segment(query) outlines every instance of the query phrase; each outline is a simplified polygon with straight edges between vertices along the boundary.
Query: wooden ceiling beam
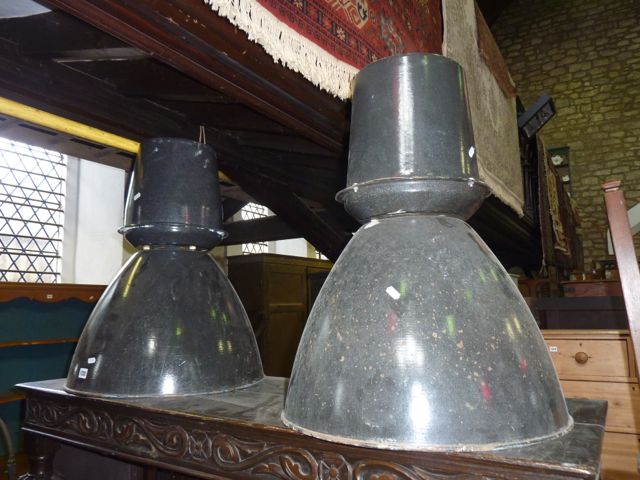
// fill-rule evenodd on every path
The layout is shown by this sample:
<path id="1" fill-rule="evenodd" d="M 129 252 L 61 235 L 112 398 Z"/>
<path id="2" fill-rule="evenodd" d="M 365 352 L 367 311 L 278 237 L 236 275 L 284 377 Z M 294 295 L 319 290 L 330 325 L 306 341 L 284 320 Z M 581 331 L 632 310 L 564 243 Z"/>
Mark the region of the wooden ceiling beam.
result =
<path id="1" fill-rule="evenodd" d="M 80 49 L 92 49 L 131 48 L 127 44 L 111 36 L 106 35 L 101 31 L 82 22 L 72 16 L 59 12 L 53 11 L 46 13 L 24 17 L 0 19 L 0 36 L 14 38 L 20 44 L 21 54 L 28 56 L 46 58 L 51 58 L 51 54 L 55 52 L 62 52 Z"/>
<path id="2" fill-rule="evenodd" d="M 251 243 L 282 240 L 303 237 L 304 233 L 294 229 L 283 220 L 276 215 L 257 219 L 229 222 L 225 223 L 223 228 L 229 235 L 223 240 L 222 245 L 235 245 L 245 243 Z M 318 216 L 324 220 L 333 221 L 332 216 L 328 211 L 317 211 Z M 349 232 L 357 230 L 359 226 L 354 220 L 350 226 L 351 228 L 344 231 Z"/>
<path id="3" fill-rule="evenodd" d="M 0 94 L 5 96 L 51 112 L 138 140 L 150 136 L 164 135 L 194 138 L 197 131 L 195 126 L 190 124 L 179 114 L 146 101 L 127 99 L 108 86 L 96 80 L 73 71 L 59 64 L 26 58 L 19 54 L 14 46 L 0 40 Z M 252 198 L 268 207 L 298 231 L 328 257 L 335 260 L 350 236 L 328 220 L 322 219 L 306 205 L 302 199 L 292 191 L 290 186 L 264 175 L 261 164 L 245 161 L 246 155 L 242 147 L 230 138 L 212 129 L 207 129 L 207 139 L 216 149 L 223 171 L 232 173 L 231 178 L 239 184 Z"/>
<path id="4" fill-rule="evenodd" d="M 192 93 L 178 91 L 174 88 L 172 91 L 154 88 L 141 87 L 118 87 L 119 92 L 128 97 L 141 98 L 166 104 L 172 103 L 176 104 L 191 103 L 203 104 L 203 106 L 209 110 L 209 115 L 212 116 L 211 104 L 226 104 L 231 103 L 236 104 L 228 96 L 211 91 L 203 93 L 196 92 Z"/>
<path id="5" fill-rule="evenodd" d="M 120 93 L 129 97 L 153 101 L 172 110 L 183 112 L 191 123 L 227 130 L 235 130 L 248 132 L 271 133 L 290 136 L 295 139 L 292 145 L 307 143 L 313 151 L 322 149 L 316 144 L 294 134 L 290 129 L 239 103 L 227 95 L 218 92 L 153 59 L 133 60 L 118 62 L 67 62 L 73 69 L 115 86 Z M 82 28 L 83 22 L 77 21 Z M 66 15 L 59 11 L 57 15 Z M 261 142 L 266 142 L 262 137 Z"/>
<path id="6" fill-rule="evenodd" d="M 297 231 L 280 218 L 276 216 L 269 216 L 269 217 L 225 223 L 223 227 L 228 236 L 222 241 L 221 245 L 236 245 L 244 243 L 252 243 L 283 240 L 304 236 Z"/>
<path id="7" fill-rule="evenodd" d="M 325 182 L 318 181 L 318 177 L 312 175 L 300 174 L 295 175 L 290 172 L 284 167 L 280 168 L 275 162 L 268 163 L 260 160 L 269 158 L 268 154 L 258 157 L 250 154 L 240 146 L 236 146 L 237 151 L 235 155 L 225 155 L 225 152 L 220 149 L 220 145 L 215 139 L 209 142 L 214 145 L 220 154 L 219 157 L 220 168 L 226 173 L 226 171 L 235 167 L 239 164 L 246 169 L 258 173 L 264 177 L 276 181 L 282 185 L 286 185 L 287 189 L 298 196 L 305 199 L 325 205 L 329 203 L 334 202 L 335 190 L 333 186 L 337 181 L 332 178 Z M 242 159 L 238 159 L 238 152 L 242 152 L 241 154 Z"/>
<path id="8" fill-rule="evenodd" d="M 223 212 L 223 221 L 226 221 L 232 217 L 242 209 L 248 202 L 231 198 L 227 198 L 223 200 L 222 208 Z"/>
<path id="9" fill-rule="evenodd" d="M 311 169 L 335 171 L 340 170 L 343 174 L 341 180 L 345 179 L 347 163 L 347 158 L 342 156 L 332 156 L 305 154 L 277 151 L 264 150 L 260 148 L 251 146 L 245 146 L 245 150 L 251 156 L 259 159 L 266 158 L 267 154 L 270 159 L 270 163 L 280 166 L 287 169 L 298 167 L 307 167 Z M 340 188 L 344 188 L 343 184 Z"/>
<path id="10" fill-rule="evenodd" d="M 347 111 L 347 103 L 318 88 L 300 74 L 279 64 L 257 43 L 249 40 L 246 33 L 234 26 L 227 20 L 213 12 L 204 2 L 187 0 L 171 0 L 175 6 L 186 13 L 186 19 L 190 20 L 197 19 L 204 27 L 206 31 L 201 33 L 205 35 L 205 40 L 219 46 L 219 49 L 238 62 L 245 65 L 259 77 L 291 93 L 293 97 L 307 105 L 311 106 L 315 113 L 337 131 L 340 139 L 345 140 L 344 132 L 348 130 L 349 118 Z"/>
<path id="11" fill-rule="evenodd" d="M 134 60 L 147 59 L 148 55 L 135 48 L 124 46 L 126 47 L 98 48 L 86 48 L 61 51 L 47 52 L 47 57 L 53 61 L 61 63 L 68 63 L 94 61 L 115 61 Z"/>
<path id="12" fill-rule="evenodd" d="M 87 124 L 103 130 L 137 140 L 153 135 L 176 135 L 194 139 L 197 134 L 197 127 L 188 125 L 184 116 L 148 101 L 127 98 L 119 94 L 107 85 L 88 76 L 77 73 L 62 65 L 40 59 L 29 58 L 22 55 L 16 46 L 8 41 L 0 41 L 0 91 L 3 96 L 37 108 Z"/>
<path id="13" fill-rule="evenodd" d="M 226 95 L 216 91 L 162 63 L 148 56 L 144 58 L 132 58 L 122 62 L 84 62 L 72 65 L 73 69 L 115 86 L 120 93 L 126 96 L 136 98 L 142 98 L 153 101 L 159 100 L 176 101 L 187 103 L 195 102 L 220 103 L 232 103 L 236 101 Z M 78 28 L 92 28 L 77 19 Z M 55 12 L 60 16 L 69 16 L 62 12 Z M 104 33 L 100 32 L 103 36 L 109 36 Z"/>
<path id="14" fill-rule="evenodd" d="M 181 92 L 173 97 L 157 98 L 159 103 L 186 113 L 192 123 L 200 124 L 226 131 L 231 134 L 237 131 L 246 132 L 256 132 L 283 135 L 292 135 L 291 130 L 243 105 L 234 102 L 226 96 L 226 102 L 211 102 L 203 96 L 201 102 L 197 101 L 197 95 L 190 99 L 187 94 L 183 100 Z M 211 103 L 216 103 L 213 109 Z"/>
<path id="15" fill-rule="evenodd" d="M 328 258 L 335 262 L 351 237 L 350 233 L 346 232 L 330 218 L 325 219 L 312 210 L 294 193 L 290 190 L 287 185 L 266 176 L 246 171 L 239 164 L 233 168 L 227 169 L 226 173 L 259 203 L 265 205 L 295 231 L 297 232 Z"/>
<path id="16" fill-rule="evenodd" d="M 227 132 L 239 144 L 247 147 L 265 150 L 289 153 L 293 153 L 301 155 L 310 155 L 318 157 L 324 156 L 327 157 L 332 155 L 332 152 L 300 136 L 286 135 L 281 135 L 269 133 L 242 131 Z"/>
<path id="17" fill-rule="evenodd" d="M 181 100 L 197 100 L 209 95 L 220 95 L 213 101 L 223 97 L 212 89 L 154 60 L 115 62 L 86 62 L 74 63 L 69 67 L 58 65 L 41 57 L 31 58 L 20 54 L 29 44 L 22 44 L 13 29 L 0 30 L 0 37 L 5 32 L 8 42 L 20 45 L 10 53 L 5 53 L 7 75 L 2 80 L 13 93 L 26 92 L 22 99 L 26 103 L 38 100 L 47 111 L 59 101 L 65 111 L 73 111 L 70 118 L 93 125 L 100 115 L 100 128 L 137 139 L 153 135 L 176 135 L 192 138 L 196 137 L 199 125 L 211 126 L 210 118 L 216 119 L 214 129 L 225 124 L 255 130 L 241 135 L 242 140 L 258 143 L 258 149 L 246 143 L 245 148 L 256 170 L 296 158 L 296 163 L 311 168 L 306 171 L 297 169 L 293 175 L 288 166 L 273 170 L 273 176 L 283 176 L 291 185 L 301 180 L 296 192 L 313 200 L 322 202 L 333 197 L 336 167 L 341 161 L 336 155 L 302 138 L 281 135 L 271 136 L 256 132 L 267 130 L 273 133 L 288 133 L 286 128 L 242 105 L 211 105 L 204 103 L 170 102 L 155 102 L 143 97 L 133 98 L 126 96 L 135 93 L 144 94 L 143 85 L 151 95 L 173 94 L 179 96 L 184 93 L 187 97 Z M 51 12 L 40 17 L 44 25 L 60 23 L 69 26 L 68 16 L 62 12 Z M 93 29 L 74 18 L 74 31 L 79 32 L 84 28 Z M 11 79 L 11 69 L 16 74 L 29 72 L 25 83 L 22 78 Z M 105 116 L 121 125 L 114 129 L 114 123 L 104 124 Z M 123 128 L 139 130 L 132 135 L 123 134 Z M 167 118 L 176 121 L 166 129 Z M 329 179 L 319 185 L 317 178 Z M 93 92 L 89 98 L 81 92 Z M 137 116 L 135 123 L 128 121 Z M 101 43 L 96 38 L 92 43 Z M 18 19 L 22 25 L 25 19 Z M 80 112 L 81 118 L 74 118 Z M 277 150 L 286 148 L 289 152 Z M 187 98 L 194 94 L 197 98 Z M 143 113 L 133 113 L 139 109 Z"/>
<path id="18" fill-rule="evenodd" d="M 101 80 L 115 86 L 120 93 L 128 97 L 153 101 L 170 109 L 184 113 L 191 123 L 220 129 L 279 134 L 293 136 L 293 132 L 288 128 L 241 104 L 229 96 L 216 91 L 153 59 L 147 59 L 142 61 L 106 62 L 85 62 L 71 64 L 73 69 Z M 303 139 L 317 149 L 321 148 L 310 141 Z"/>
<path id="19" fill-rule="evenodd" d="M 149 0 L 88 0 L 81 2 L 74 0 L 47 0 L 50 5 L 60 8 L 131 45 L 153 56 L 206 85 L 227 94 L 317 143 L 336 152 L 343 151 L 346 116 L 338 123 L 319 112 L 319 105 L 302 100 L 289 91 L 289 86 L 270 81 L 254 69 L 233 58 L 224 50 L 220 48 L 219 35 L 213 28 L 221 28 L 231 32 L 229 23 L 209 10 L 203 2 L 184 1 L 160 2 Z M 194 22 L 192 14 L 187 12 L 195 9 L 198 22 Z M 251 44 L 244 34 L 243 44 Z M 325 96 L 323 104 L 331 99 Z M 271 68 L 284 68 L 274 64 Z"/>

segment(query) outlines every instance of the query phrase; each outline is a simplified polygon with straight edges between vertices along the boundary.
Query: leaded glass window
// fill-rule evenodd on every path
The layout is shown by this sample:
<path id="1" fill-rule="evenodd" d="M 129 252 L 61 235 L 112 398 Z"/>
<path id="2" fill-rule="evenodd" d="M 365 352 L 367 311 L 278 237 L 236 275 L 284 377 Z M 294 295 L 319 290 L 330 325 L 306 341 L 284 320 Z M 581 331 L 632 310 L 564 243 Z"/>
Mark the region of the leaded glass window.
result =
<path id="1" fill-rule="evenodd" d="M 268 216 L 268 209 L 264 206 L 254 203 L 247 203 L 240 211 L 242 220 L 252 220 Z M 255 243 L 246 243 L 242 244 L 242 250 L 243 254 L 249 254 L 268 253 L 268 242 L 257 242 Z"/>
<path id="2" fill-rule="evenodd" d="M 66 172 L 66 157 L 60 153 L 0 138 L 0 281 L 56 283 L 60 280 L 62 247 Z"/>

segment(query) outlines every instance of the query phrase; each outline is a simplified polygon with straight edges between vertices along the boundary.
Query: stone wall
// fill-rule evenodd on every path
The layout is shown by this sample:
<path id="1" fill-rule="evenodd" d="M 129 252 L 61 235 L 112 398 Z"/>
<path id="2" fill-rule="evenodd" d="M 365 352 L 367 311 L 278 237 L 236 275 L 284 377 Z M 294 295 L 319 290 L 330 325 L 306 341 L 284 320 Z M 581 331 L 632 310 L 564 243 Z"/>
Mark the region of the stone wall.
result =
<path id="1" fill-rule="evenodd" d="M 544 91 L 551 93 L 557 108 L 557 116 L 543 128 L 541 136 L 547 148 L 570 146 L 572 191 L 582 222 L 581 228 L 585 258 L 585 268 L 589 268 L 592 260 L 606 258 L 606 216 L 600 184 L 607 179 L 623 179 L 628 208 L 640 201 L 640 0 L 513 0 L 490 27 L 506 60 L 522 101 L 527 107 Z"/>

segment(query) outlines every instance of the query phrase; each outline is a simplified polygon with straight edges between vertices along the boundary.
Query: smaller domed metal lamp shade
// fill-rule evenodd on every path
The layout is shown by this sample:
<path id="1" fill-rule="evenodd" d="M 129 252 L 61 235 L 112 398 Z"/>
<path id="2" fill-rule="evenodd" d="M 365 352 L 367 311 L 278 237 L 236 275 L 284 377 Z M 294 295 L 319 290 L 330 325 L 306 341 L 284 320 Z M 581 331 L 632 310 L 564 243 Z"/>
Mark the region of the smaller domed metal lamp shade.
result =
<path id="1" fill-rule="evenodd" d="M 360 446 L 408 450 L 489 450 L 532 443 L 565 434 L 572 425 L 552 362 L 533 317 L 510 277 L 488 247 L 465 221 L 479 206 L 489 190 L 478 178 L 475 150 L 461 67 L 453 61 L 437 55 L 412 54 L 387 58 L 368 66 L 357 75 L 354 90 L 347 188 L 337 195 L 352 215 L 364 222 L 333 267 L 313 307 L 296 355 L 282 421 L 295 429 L 318 438 Z"/>
<path id="2" fill-rule="evenodd" d="M 249 386 L 261 380 L 263 373 L 256 342 L 250 323 L 237 295 L 225 275 L 207 252 L 223 239 L 221 209 L 216 156 L 212 148 L 194 141 L 171 138 L 157 138 L 143 142 L 130 187 L 126 210 L 126 226 L 120 230 L 133 245 L 142 249 L 132 256 L 107 288 L 93 311 L 81 336 L 72 360 L 65 389 L 74 394 L 107 397 L 128 397 L 199 394 L 228 391 Z"/>

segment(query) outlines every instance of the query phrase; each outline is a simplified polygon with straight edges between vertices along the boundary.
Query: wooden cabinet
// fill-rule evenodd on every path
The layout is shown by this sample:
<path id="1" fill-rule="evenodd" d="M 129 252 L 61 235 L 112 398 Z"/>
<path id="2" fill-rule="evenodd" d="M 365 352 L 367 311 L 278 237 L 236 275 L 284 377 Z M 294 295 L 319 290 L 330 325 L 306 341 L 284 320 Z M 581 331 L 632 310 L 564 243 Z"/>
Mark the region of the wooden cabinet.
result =
<path id="1" fill-rule="evenodd" d="M 260 254 L 232 257 L 228 258 L 228 276 L 243 303 L 256 333 L 265 373 L 272 376 L 289 376 L 299 341 L 315 296 L 318 290 L 317 283 L 311 280 L 323 272 L 328 272 L 332 266 L 331 262 L 321 260 L 270 254 Z"/>
<path id="2" fill-rule="evenodd" d="M 640 388 L 630 336 L 628 330 L 544 330 L 543 334 L 559 377 L 565 397 L 607 400 L 609 407 L 606 422 L 603 450 L 601 479 L 606 480 L 616 480 L 637 479 L 637 457 L 640 452 Z"/>
<path id="3" fill-rule="evenodd" d="M 604 438 L 602 454 L 602 471 L 601 476 L 602 480 L 621 480 L 632 479 L 636 480 L 639 476 L 636 472 L 637 466 L 637 456 L 640 449 L 640 435 L 624 434 L 607 431 Z"/>
<path id="4" fill-rule="evenodd" d="M 608 335 L 595 335 L 590 338 L 578 333 L 579 338 L 571 338 L 553 337 L 553 345 L 550 344 L 550 349 L 558 375 L 563 379 L 600 380 L 610 381 L 614 378 L 623 381 L 629 378 L 636 378 L 635 367 L 633 363 L 632 348 L 629 338 L 622 338 L 616 334 Z"/>

